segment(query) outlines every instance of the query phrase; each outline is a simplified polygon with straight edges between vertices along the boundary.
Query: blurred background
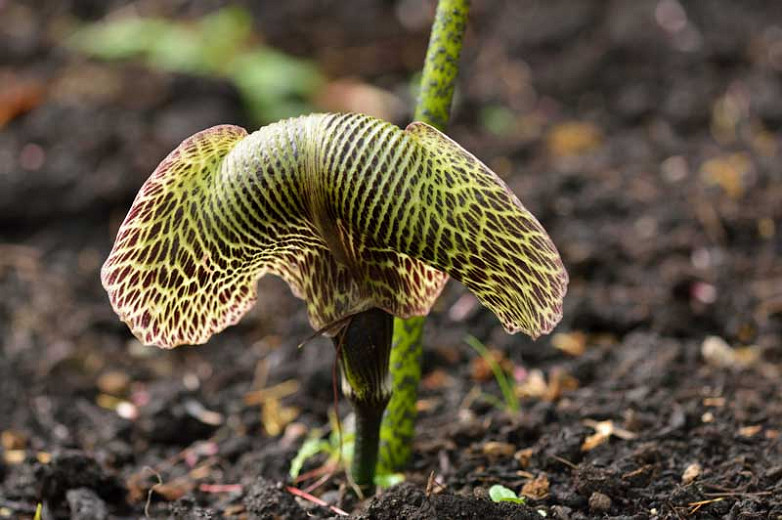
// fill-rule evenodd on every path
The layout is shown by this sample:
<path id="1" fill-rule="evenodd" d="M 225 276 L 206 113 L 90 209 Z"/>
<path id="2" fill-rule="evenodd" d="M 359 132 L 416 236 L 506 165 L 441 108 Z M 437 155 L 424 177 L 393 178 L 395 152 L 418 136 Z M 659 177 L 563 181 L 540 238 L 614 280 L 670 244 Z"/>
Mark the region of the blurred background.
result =
<path id="1" fill-rule="evenodd" d="M 112 312 L 99 281 L 99 268 L 139 187 L 163 157 L 187 136 L 214 124 L 235 123 L 251 130 L 281 118 L 317 111 L 362 111 L 404 126 L 411 118 L 435 3 L 430 0 L 306 0 L 229 2 L 214 0 L 0 0 L 0 431 L 2 435 L 0 517 L 28 514 L 42 496 L 59 511 L 74 510 L 69 488 L 92 488 L 110 511 L 140 511 L 155 478 L 141 469 L 150 466 L 172 487 L 155 498 L 156 512 L 191 496 L 217 512 L 239 503 L 255 475 L 282 480 L 301 442 L 315 426 L 328 428 L 333 352 L 324 338 L 296 348 L 310 333 L 303 306 L 279 279 L 262 279 L 258 304 L 243 321 L 202 347 L 162 351 L 139 344 Z M 554 432 L 571 432 L 581 441 L 590 431 L 582 419 L 612 420 L 644 438 L 677 433 L 690 439 L 713 427 L 713 442 L 700 463 L 736 486 L 738 477 L 711 459 L 738 449 L 757 476 L 754 491 L 764 491 L 782 462 L 779 449 L 782 306 L 782 4 L 769 1 L 473 0 L 449 134 L 498 173 L 548 229 L 572 277 L 563 321 L 554 335 L 536 342 L 504 334 L 497 321 L 454 281 L 450 283 L 428 324 L 421 441 L 431 447 L 436 426 L 453 422 L 453 409 L 484 417 L 488 405 L 468 396 L 497 390 L 490 373 L 463 340 L 470 333 L 486 344 L 514 380 L 533 421 L 515 436 L 489 425 L 470 443 L 492 439 L 543 452 L 563 442 Z M 475 483 L 476 466 L 443 448 L 453 461 L 445 470 L 436 450 L 418 449 L 412 472 L 436 470 L 454 490 Z M 699 449 L 685 444 L 670 454 L 671 483 L 660 479 L 659 493 L 666 494 Z M 747 505 L 738 497 L 709 505 L 717 516 L 735 507 L 782 508 L 768 493 Z M 649 511 L 657 490 L 647 496 L 614 501 L 613 512 Z M 532 457 L 531 473 L 546 472 L 565 489 L 574 485 L 562 471 Z M 200 485 L 216 482 L 245 483 L 231 495 L 212 495 Z M 559 454 L 574 463 L 593 462 L 576 441 L 574 453 Z M 554 486 L 541 506 L 567 503 Z M 629 456 L 606 443 L 603 462 Z M 210 456 L 218 461 L 196 478 L 191 471 Z M 684 510 L 706 495 L 680 497 Z M 573 499 L 572 511 L 589 511 L 589 503 Z"/>

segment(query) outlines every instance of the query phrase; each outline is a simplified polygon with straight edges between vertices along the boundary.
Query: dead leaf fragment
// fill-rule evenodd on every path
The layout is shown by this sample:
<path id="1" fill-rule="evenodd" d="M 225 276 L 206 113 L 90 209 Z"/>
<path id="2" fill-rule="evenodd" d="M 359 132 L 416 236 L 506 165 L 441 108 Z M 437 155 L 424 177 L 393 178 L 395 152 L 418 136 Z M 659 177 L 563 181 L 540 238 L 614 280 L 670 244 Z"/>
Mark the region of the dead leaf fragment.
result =
<path id="1" fill-rule="evenodd" d="M 8 429 L 10 430 L 4 430 L 0 436 L 0 444 L 4 450 L 20 450 L 25 448 L 27 444 L 27 437 L 19 431 Z"/>
<path id="2" fill-rule="evenodd" d="M 194 480 L 200 480 L 205 478 L 209 476 L 212 472 L 213 468 L 212 467 L 214 462 L 209 461 L 192 469 L 188 474 L 188 478 Z"/>
<path id="3" fill-rule="evenodd" d="M 716 503 L 725 500 L 725 497 L 719 497 L 717 498 L 700 501 L 688 503 L 691 508 L 687 515 L 693 515 L 705 505 Z"/>
<path id="4" fill-rule="evenodd" d="M 436 390 L 441 388 L 454 386 L 455 382 L 454 378 L 446 371 L 440 368 L 437 368 L 423 378 L 421 384 L 424 389 L 431 390 Z"/>
<path id="5" fill-rule="evenodd" d="M 0 128 L 3 128 L 5 125 L 16 117 L 35 108 L 43 101 L 45 90 L 42 84 L 36 81 L 19 77 L 10 72 L 4 70 L 0 72 Z"/>
<path id="6" fill-rule="evenodd" d="M 625 440 L 631 440 L 637 438 L 637 434 L 615 426 L 612 420 L 608 420 L 599 422 L 587 419 L 581 422 L 585 425 L 595 430 L 594 434 L 587 437 L 584 441 L 581 447 L 581 451 L 589 451 L 606 442 L 612 436 Z"/>
<path id="7" fill-rule="evenodd" d="M 758 233 L 760 237 L 766 240 L 769 240 L 773 238 L 776 232 L 776 225 L 774 219 L 767 217 L 765 217 L 758 220 L 757 223 Z"/>
<path id="8" fill-rule="evenodd" d="M 720 408 L 724 407 L 726 403 L 726 399 L 723 397 L 708 397 L 703 399 L 703 405 L 706 406 Z"/>
<path id="9" fill-rule="evenodd" d="M 756 363 L 760 358 L 760 350 L 755 346 L 748 346 L 735 348 L 731 348 L 725 340 L 717 336 L 708 336 L 703 342 L 701 348 L 701 353 L 705 361 L 711 365 L 719 368 L 740 367 L 748 367 Z"/>
<path id="10" fill-rule="evenodd" d="M 266 432 L 271 436 L 277 436 L 281 434 L 287 425 L 295 420 L 299 414 L 299 410 L 294 407 L 289 407 L 281 405 L 278 399 L 271 398 L 266 400 L 261 413 L 261 419 Z"/>
<path id="11" fill-rule="evenodd" d="M 696 462 L 688 465 L 685 469 L 682 475 L 681 480 L 683 485 L 687 485 L 693 482 L 702 472 L 702 468 L 700 464 Z"/>
<path id="12" fill-rule="evenodd" d="M 734 350 L 737 364 L 742 367 L 746 367 L 754 365 L 760 358 L 760 349 L 754 345 L 749 345 L 751 346 L 738 347 Z"/>
<path id="13" fill-rule="evenodd" d="M 524 380 L 520 384 L 516 386 L 516 395 L 519 397 L 537 397 L 539 398 L 546 394 L 548 387 L 543 372 L 539 369 L 534 369 L 529 372 Z"/>
<path id="14" fill-rule="evenodd" d="M 546 498 L 549 494 L 549 490 L 550 484 L 546 474 L 541 474 L 535 478 L 526 482 L 521 489 L 521 495 L 536 500 L 541 500 Z"/>
<path id="15" fill-rule="evenodd" d="M 553 335 L 551 341 L 553 347 L 575 357 L 581 356 L 586 351 L 586 335 L 582 332 L 576 331 L 574 332 L 564 333 L 560 332 Z"/>
<path id="16" fill-rule="evenodd" d="M 7 450 L 3 453 L 3 457 L 4 461 L 7 465 L 16 465 L 21 464 L 25 460 L 27 455 L 25 450 L 18 449 L 16 450 Z"/>
<path id="17" fill-rule="evenodd" d="M 751 174 L 752 168 L 752 163 L 748 155 L 744 153 L 736 153 L 725 156 L 721 156 L 707 160 L 701 167 L 701 175 L 703 180 L 708 184 L 719 186 L 729 197 L 735 200 L 741 198 L 745 191 L 745 178 Z"/>
<path id="18" fill-rule="evenodd" d="M 587 122 L 572 121 L 557 125 L 550 130 L 547 137 L 547 147 L 552 154 L 557 157 L 573 157 L 586 154 L 594 150 L 600 146 L 603 140 L 602 134 L 599 128 L 592 124 Z"/>
<path id="19" fill-rule="evenodd" d="M 130 380 L 128 375 L 119 371 L 109 371 L 100 376 L 97 381 L 97 386 L 103 393 L 113 395 L 121 395 L 127 391 Z"/>
<path id="20" fill-rule="evenodd" d="M 543 399 L 549 402 L 553 402 L 559 399 L 564 391 L 571 391 L 578 388 L 578 381 L 564 370 L 555 366 L 549 375 L 548 391 L 543 395 Z"/>
<path id="21" fill-rule="evenodd" d="M 244 399 L 245 404 L 249 406 L 263 404 L 268 399 L 280 399 L 294 394 L 299 391 L 300 386 L 299 382 L 293 379 L 289 379 L 271 387 L 263 388 L 246 393 Z"/>
<path id="22" fill-rule="evenodd" d="M 746 438 L 754 437 L 756 435 L 762 430 L 762 425 L 755 425 L 751 426 L 747 426 L 743 427 L 738 430 L 739 435 Z"/>
<path id="23" fill-rule="evenodd" d="M 233 504 L 235 505 L 230 505 L 226 507 L 223 511 L 223 516 L 228 517 L 239 516 L 245 512 L 246 508 L 243 504 Z"/>
<path id="24" fill-rule="evenodd" d="M 560 368 L 555 368 L 549 373 L 547 381 L 542 371 L 535 369 L 529 372 L 526 376 L 516 388 L 516 395 L 521 398 L 526 397 L 536 397 L 549 402 L 553 402 L 559 399 L 564 391 L 575 390 L 578 386 L 578 381 L 565 371 Z"/>
<path id="25" fill-rule="evenodd" d="M 716 336 L 708 336 L 703 342 L 701 346 L 701 353 L 705 361 L 711 365 L 717 367 L 727 367 L 732 366 L 735 362 L 735 355 L 732 349 L 723 338 Z"/>
<path id="26" fill-rule="evenodd" d="M 51 461 L 52 457 L 51 453 L 42 451 L 36 453 L 36 459 L 39 463 L 44 464 L 49 464 Z"/>
<path id="27" fill-rule="evenodd" d="M 514 444 L 494 441 L 489 441 L 482 445 L 482 453 L 490 458 L 511 457 L 516 451 Z"/>
<path id="28" fill-rule="evenodd" d="M 514 455 L 514 459 L 519 463 L 522 468 L 528 467 L 534 452 L 532 448 L 525 448 L 527 449 L 518 450 Z"/>

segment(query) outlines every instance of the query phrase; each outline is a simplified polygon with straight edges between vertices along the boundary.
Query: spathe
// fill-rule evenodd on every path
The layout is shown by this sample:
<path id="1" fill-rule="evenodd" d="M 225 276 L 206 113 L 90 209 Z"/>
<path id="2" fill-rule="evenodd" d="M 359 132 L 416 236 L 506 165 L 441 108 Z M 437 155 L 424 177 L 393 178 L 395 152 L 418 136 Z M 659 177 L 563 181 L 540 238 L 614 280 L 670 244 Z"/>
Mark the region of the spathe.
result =
<path id="1" fill-rule="evenodd" d="M 238 321 L 257 298 L 257 280 L 266 274 L 282 276 L 296 295 L 306 301 L 311 324 L 316 330 L 339 322 L 347 316 L 375 307 L 404 318 L 428 313 L 449 275 L 459 280 L 498 316 L 508 332 L 522 331 L 534 337 L 549 331 L 560 320 L 568 276 L 553 244 L 542 227 L 498 176 L 455 142 L 428 125 L 415 122 L 403 130 L 381 120 L 358 114 L 315 114 L 271 124 L 248 136 L 242 128 L 228 125 L 213 127 L 188 138 L 160 164 L 139 192 L 100 274 L 115 310 L 142 342 L 167 348 L 206 342 L 213 334 Z"/>

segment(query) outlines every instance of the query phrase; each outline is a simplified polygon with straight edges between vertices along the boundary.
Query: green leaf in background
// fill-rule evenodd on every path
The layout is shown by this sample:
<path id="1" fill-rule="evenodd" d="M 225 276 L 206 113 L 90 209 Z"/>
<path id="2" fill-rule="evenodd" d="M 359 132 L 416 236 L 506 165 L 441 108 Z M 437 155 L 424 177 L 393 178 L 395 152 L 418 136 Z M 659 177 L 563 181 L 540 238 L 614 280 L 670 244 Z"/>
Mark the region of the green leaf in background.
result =
<path id="1" fill-rule="evenodd" d="M 134 58 L 147 53 L 154 47 L 155 43 L 160 40 L 170 27 L 170 23 L 161 19 L 124 18 L 106 22 L 88 24 L 78 29 L 67 41 L 70 46 L 90 56 L 106 60 L 116 60 Z"/>
<path id="2" fill-rule="evenodd" d="M 308 61 L 253 43 L 252 18 L 247 10 L 229 6 L 194 22 L 173 21 L 160 18 L 121 18 L 83 25 L 67 40 L 71 47 L 89 56 L 108 61 L 134 59 L 143 59 L 149 66 L 165 71 L 225 78 L 232 82 L 239 91 L 249 113 L 255 121 L 260 124 L 308 113 L 314 111 L 310 101 L 324 81 L 316 66 Z"/>
<path id="3" fill-rule="evenodd" d="M 322 83 L 322 78 L 315 65 L 305 60 L 296 59 L 278 51 L 267 48 L 258 48 L 235 57 L 230 66 L 229 75 L 247 103 L 250 114 L 257 120 L 276 120 L 307 113 L 311 111 L 309 99 L 318 89 Z"/>
<path id="4" fill-rule="evenodd" d="M 485 346 L 474 336 L 469 335 L 465 338 L 465 342 L 478 353 L 490 368 L 503 396 L 503 403 L 506 410 L 513 413 L 518 412 L 520 408 L 519 400 L 515 392 L 513 380 L 506 374 Z"/>
<path id="5" fill-rule="evenodd" d="M 480 110 L 479 117 L 481 126 L 493 134 L 499 136 L 506 136 L 512 132 L 515 124 L 515 120 L 513 112 L 509 109 L 501 105 L 491 105 Z"/>
<path id="6" fill-rule="evenodd" d="M 501 485 L 493 485 L 489 491 L 489 495 L 492 501 L 499 503 L 500 502 L 510 502 L 520 504 L 526 503 L 524 497 L 519 497 L 513 490 Z"/>
<path id="7" fill-rule="evenodd" d="M 241 55 L 242 51 L 250 50 L 254 47 L 250 44 L 252 37 L 252 17 L 247 10 L 236 7 L 227 7 L 205 17 L 199 22 L 197 32 L 202 39 L 202 48 L 204 52 L 203 61 L 211 70 L 223 70 L 232 63 L 232 59 Z"/>
<path id="8" fill-rule="evenodd" d="M 147 60 L 152 67 L 174 72 L 210 75 L 214 72 L 205 60 L 206 49 L 200 40 L 198 34 L 183 27 L 169 26 L 156 41 L 150 42 L 150 46 L 144 54 Z"/>

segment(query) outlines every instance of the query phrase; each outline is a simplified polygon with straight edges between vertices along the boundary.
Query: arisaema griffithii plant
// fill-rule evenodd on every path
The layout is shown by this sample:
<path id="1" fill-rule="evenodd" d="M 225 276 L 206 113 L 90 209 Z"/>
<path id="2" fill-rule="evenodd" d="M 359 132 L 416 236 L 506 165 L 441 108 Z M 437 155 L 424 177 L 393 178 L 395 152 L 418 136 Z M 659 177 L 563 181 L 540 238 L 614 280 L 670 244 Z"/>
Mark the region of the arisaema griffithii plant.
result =
<path id="1" fill-rule="evenodd" d="M 102 269 L 102 280 L 115 310 L 142 342 L 167 348 L 206 342 L 213 334 L 238 321 L 257 299 L 256 281 L 268 273 L 284 278 L 295 294 L 306 301 L 311 326 L 334 338 L 339 354 L 344 389 L 356 410 L 357 424 L 353 477 L 360 486 L 371 484 L 376 459 L 379 423 L 390 393 L 388 370 L 393 316 L 408 317 L 427 314 L 449 274 L 461 282 L 495 313 L 509 333 L 522 331 L 534 337 L 549 331 L 559 321 L 567 279 L 559 255 L 543 228 L 495 174 L 455 142 L 425 123 L 412 123 L 406 130 L 361 114 L 317 114 L 273 123 L 249 135 L 237 126 L 216 126 L 188 138 L 160 164 L 139 192 Z"/>
<path id="2" fill-rule="evenodd" d="M 315 114 L 273 123 L 249 135 L 244 129 L 229 125 L 213 127 L 188 138 L 163 161 L 139 191 L 100 274 L 114 309 L 142 342 L 167 348 L 206 342 L 213 334 L 238 321 L 252 306 L 257 297 L 257 280 L 267 274 L 279 275 L 306 304 L 311 326 L 334 339 L 344 390 L 357 413 L 352 477 L 362 491 L 371 490 L 377 462 L 380 422 L 391 393 L 389 365 L 394 317 L 426 316 L 449 275 L 460 281 L 496 314 L 509 334 L 522 331 L 533 337 L 549 331 L 559 321 L 568 278 L 559 256 L 547 233 L 497 175 L 455 142 L 428 124 L 416 122 L 404 129 L 362 114 Z"/>

